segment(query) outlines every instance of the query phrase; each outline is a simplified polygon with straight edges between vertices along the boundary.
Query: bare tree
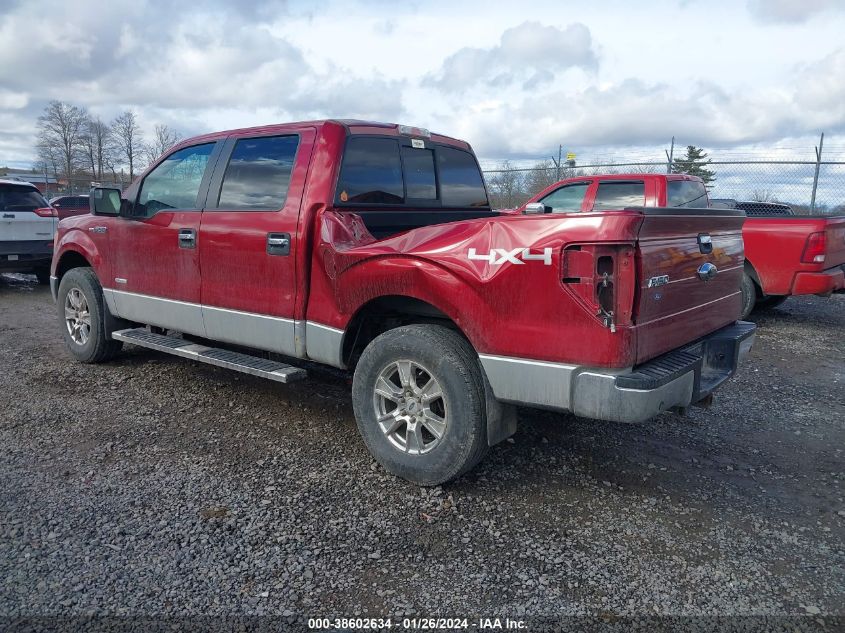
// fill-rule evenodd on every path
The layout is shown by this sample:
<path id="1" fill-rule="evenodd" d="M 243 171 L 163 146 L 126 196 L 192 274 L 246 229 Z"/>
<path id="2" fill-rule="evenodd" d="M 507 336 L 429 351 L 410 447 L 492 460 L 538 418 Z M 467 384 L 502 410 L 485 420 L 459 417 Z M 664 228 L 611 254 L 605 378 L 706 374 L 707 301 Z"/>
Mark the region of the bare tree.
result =
<path id="1" fill-rule="evenodd" d="M 551 160 L 536 163 L 531 170 L 526 173 L 524 181 L 525 192 L 528 197 L 533 196 L 557 181 L 557 168 Z"/>
<path id="2" fill-rule="evenodd" d="M 59 175 L 61 159 L 60 158 L 60 153 L 57 148 L 44 139 L 39 138 L 37 146 L 38 165 L 45 167 L 56 179 Z"/>
<path id="3" fill-rule="evenodd" d="M 510 162 L 506 160 L 501 163 L 497 169 L 495 174 L 488 179 L 489 186 L 493 200 L 492 199 L 493 206 L 500 208 L 512 208 L 518 205 L 524 195 L 523 190 L 523 182 L 522 172 L 516 171 Z"/>
<path id="4" fill-rule="evenodd" d="M 147 164 L 151 164 L 173 146 L 181 140 L 182 136 L 178 131 L 174 130 L 163 124 L 157 124 L 155 128 L 153 140 L 145 146 L 145 152 Z"/>
<path id="5" fill-rule="evenodd" d="M 751 200 L 759 202 L 773 202 L 775 199 L 774 194 L 770 190 L 764 189 L 755 189 L 752 193 Z"/>
<path id="6" fill-rule="evenodd" d="M 98 117 L 89 117 L 82 140 L 87 165 L 90 169 L 92 177 L 100 181 L 113 158 L 115 150 L 112 134 L 110 126 Z"/>
<path id="7" fill-rule="evenodd" d="M 49 103 L 38 120 L 38 144 L 39 158 L 53 164 L 57 175 L 59 169 L 66 178 L 70 179 L 76 166 L 79 162 L 83 136 L 88 115 L 84 109 L 64 102 L 54 100 Z"/>
<path id="8" fill-rule="evenodd" d="M 129 177 L 130 181 L 134 180 L 135 166 L 142 156 L 144 145 L 140 127 L 137 122 L 137 118 L 133 110 L 127 110 L 118 116 L 111 124 L 113 139 L 121 159 L 129 167 Z"/>

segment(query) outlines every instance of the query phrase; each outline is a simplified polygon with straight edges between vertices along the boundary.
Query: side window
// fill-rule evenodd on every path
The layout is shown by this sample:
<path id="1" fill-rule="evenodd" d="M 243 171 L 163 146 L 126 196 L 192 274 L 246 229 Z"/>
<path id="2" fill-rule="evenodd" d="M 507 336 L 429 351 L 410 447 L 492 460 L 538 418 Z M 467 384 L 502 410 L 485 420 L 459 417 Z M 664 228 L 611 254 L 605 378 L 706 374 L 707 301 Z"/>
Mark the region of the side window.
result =
<path id="1" fill-rule="evenodd" d="M 706 208 L 708 204 L 707 192 L 703 183 L 697 181 L 681 180 L 669 180 L 667 184 L 667 207 L 681 207 Z"/>
<path id="2" fill-rule="evenodd" d="M 226 168 L 218 201 L 218 208 L 236 210 L 277 210 L 283 207 L 286 199 L 299 140 L 297 135 L 286 136 L 264 137 L 238 140 L 235 146 Z"/>
<path id="3" fill-rule="evenodd" d="M 215 143 L 209 143 L 182 149 L 170 155 L 151 172 L 146 176 L 141 186 L 134 214 L 142 217 L 150 217 L 160 210 L 175 209 L 196 209 L 200 185 Z"/>
<path id="4" fill-rule="evenodd" d="M 484 207 L 489 206 L 486 192 L 480 170 L 475 159 L 470 153 L 447 147 L 441 147 L 437 150 L 442 206 L 447 207 Z"/>
<path id="5" fill-rule="evenodd" d="M 435 200 L 437 196 L 433 151 L 429 149 L 421 149 L 403 146 L 401 151 L 404 169 L 405 182 L 407 190 L 407 198 L 412 200 L 416 199 Z"/>
<path id="6" fill-rule="evenodd" d="M 398 141 L 388 138 L 350 137 L 347 142 L 338 183 L 338 198 L 340 202 L 400 204 L 404 202 L 404 191 L 402 171 Z"/>
<path id="7" fill-rule="evenodd" d="M 580 212 L 583 200 L 590 183 L 589 182 L 569 185 L 560 188 L 547 195 L 539 201 L 552 209 L 551 213 L 575 213 Z"/>
<path id="8" fill-rule="evenodd" d="M 593 209 L 597 211 L 604 210 L 620 210 L 627 207 L 638 206 L 643 206 L 645 203 L 645 191 L 644 182 L 621 182 L 608 181 L 604 182 L 600 182 L 596 194 Z"/>

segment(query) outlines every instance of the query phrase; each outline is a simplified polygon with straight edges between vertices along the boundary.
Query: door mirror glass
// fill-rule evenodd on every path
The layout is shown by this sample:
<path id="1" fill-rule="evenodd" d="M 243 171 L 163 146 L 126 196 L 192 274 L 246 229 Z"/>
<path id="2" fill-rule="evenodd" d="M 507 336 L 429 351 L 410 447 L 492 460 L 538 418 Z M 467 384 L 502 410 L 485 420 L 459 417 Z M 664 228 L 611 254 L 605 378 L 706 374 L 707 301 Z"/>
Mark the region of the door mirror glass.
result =
<path id="1" fill-rule="evenodd" d="M 89 207 L 92 214 L 104 216 L 119 216 L 121 207 L 121 191 L 117 189 L 97 187 L 90 190 Z"/>

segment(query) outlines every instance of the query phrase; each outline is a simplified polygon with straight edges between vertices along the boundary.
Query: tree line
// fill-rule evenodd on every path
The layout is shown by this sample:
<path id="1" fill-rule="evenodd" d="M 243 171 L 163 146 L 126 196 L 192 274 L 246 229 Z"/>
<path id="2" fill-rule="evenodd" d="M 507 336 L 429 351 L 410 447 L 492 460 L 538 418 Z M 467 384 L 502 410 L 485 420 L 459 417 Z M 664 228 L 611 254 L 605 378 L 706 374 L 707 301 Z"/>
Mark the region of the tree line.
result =
<path id="1" fill-rule="evenodd" d="M 134 110 L 126 110 L 108 122 L 90 113 L 83 107 L 60 101 L 51 101 L 38 119 L 37 153 L 38 159 L 32 167 L 40 173 L 50 173 L 56 178 L 89 177 L 93 180 L 102 180 L 110 175 L 115 181 L 127 168 L 130 181 L 147 166 L 183 137 L 179 132 L 161 124 L 155 126 L 153 137 L 149 140 L 144 137 Z"/>

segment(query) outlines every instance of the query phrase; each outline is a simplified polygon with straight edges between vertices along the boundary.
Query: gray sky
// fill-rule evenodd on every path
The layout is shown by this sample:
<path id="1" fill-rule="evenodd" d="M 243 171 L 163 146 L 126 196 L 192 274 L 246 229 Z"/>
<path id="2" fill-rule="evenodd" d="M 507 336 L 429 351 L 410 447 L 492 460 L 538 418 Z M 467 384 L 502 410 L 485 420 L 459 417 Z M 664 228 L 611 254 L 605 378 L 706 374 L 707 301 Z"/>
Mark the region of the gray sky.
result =
<path id="1" fill-rule="evenodd" d="M 580 152 L 627 146 L 663 147 L 673 134 L 684 142 L 710 147 L 790 146 L 823 130 L 832 137 L 845 134 L 845 0 L 652 1 L 550 2 L 433 1 L 425 2 L 274 1 L 208 2 L 0 0 L 0 164 L 26 166 L 33 160 L 36 118 L 50 98 L 73 102 L 108 120 L 125 108 L 135 108 L 145 131 L 162 122 L 190 134 L 265 123 L 334 116 L 368 118 L 418 125 L 468 140 L 480 156 L 492 159 L 546 157 L 560 144 Z"/>

